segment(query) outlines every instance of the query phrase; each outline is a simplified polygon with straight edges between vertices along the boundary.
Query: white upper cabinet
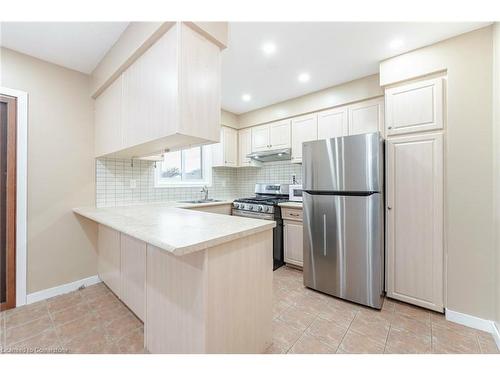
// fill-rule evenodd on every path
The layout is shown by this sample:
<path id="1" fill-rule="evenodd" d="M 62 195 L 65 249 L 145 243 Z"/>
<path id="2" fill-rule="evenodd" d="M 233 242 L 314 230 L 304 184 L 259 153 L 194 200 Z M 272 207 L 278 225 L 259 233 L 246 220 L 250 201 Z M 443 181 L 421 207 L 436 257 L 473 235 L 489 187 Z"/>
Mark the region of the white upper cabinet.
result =
<path id="1" fill-rule="evenodd" d="M 237 130 L 232 128 L 223 126 L 221 129 L 221 142 L 216 144 L 212 145 L 212 153 L 213 157 L 212 166 L 216 167 L 220 166 L 233 167 L 238 167 L 238 141 Z"/>
<path id="2" fill-rule="evenodd" d="M 122 86 L 123 81 L 121 76 L 113 82 L 95 101 L 94 113 L 95 135 L 95 155 L 98 156 L 108 154 L 120 150 L 122 146 L 122 129 L 121 125 L 122 107 Z"/>
<path id="3" fill-rule="evenodd" d="M 290 120 L 284 120 L 254 127 L 251 128 L 252 136 L 252 151 L 258 151 L 273 150 L 291 147 L 291 139 Z"/>
<path id="4" fill-rule="evenodd" d="M 386 135 L 392 135 L 432 130 L 443 129 L 443 78 L 436 78 L 434 79 L 420 81 L 386 89 L 385 91 L 386 105 Z"/>
<path id="5" fill-rule="evenodd" d="M 339 107 L 324 111 L 318 113 L 318 139 L 326 139 L 344 136 L 348 135 L 348 107 Z"/>
<path id="6" fill-rule="evenodd" d="M 291 147 L 291 135 L 290 120 L 283 120 L 285 121 L 280 121 L 269 124 L 270 142 L 270 149 L 273 150 L 278 149 L 287 148 Z"/>
<path id="7" fill-rule="evenodd" d="M 257 126 L 251 128 L 252 144 L 252 151 L 261 151 L 268 150 L 270 142 L 269 141 L 270 138 L 269 133 L 269 125 L 265 125 Z"/>
<path id="8" fill-rule="evenodd" d="M 161 152 L 167 149 L 175 149 L 197 145 L 218 142 L 220 135 L 220 68 L 220 49 L 216 44 L 183 23 L 178 22 L 123 72 L 119 78 L 96 99 L 96 156 L 112 155 L 116 157 L 126 157 L 143 156 Z M 117 132 L 100 131 L 103 122 L 113 121 Z M 121 82 L 121 98 L 108 99 L 109 95 L 116 95 L 120 90 L 114 86 L 116 82 Z M 122 103 L 119 110 L 117 106 L 118 101 Z M 114 147 L 102 147 L 111 143 Z"/>
<path id="9" fill-rule="evenodd" d="M 378 98 L 376 99 L 369 100 L 353 104 L 348 106 L 348 134 L 352 135 L 370 133 L 379 131 L 383 134 L 384 102 L 384 98 Z"/>
<path id="10" fill-rule="evenodd" d="M 318 117 L 316 113 L 298 117 L 292 119 L 292 162 L 298 163 L 302 162 L 302 146 L 303 142 L 312 141 L 318 139 L 318 130 L 317 121 Z"/>
<path id="11" fill-rule="evenodd" d="M 242 167 L 249 166 L 254 166 L 253 161 L 246 156 L 252 152 L 252 132 L 250 128 L 246 128 L 238 131 L 238 166 Z"/>

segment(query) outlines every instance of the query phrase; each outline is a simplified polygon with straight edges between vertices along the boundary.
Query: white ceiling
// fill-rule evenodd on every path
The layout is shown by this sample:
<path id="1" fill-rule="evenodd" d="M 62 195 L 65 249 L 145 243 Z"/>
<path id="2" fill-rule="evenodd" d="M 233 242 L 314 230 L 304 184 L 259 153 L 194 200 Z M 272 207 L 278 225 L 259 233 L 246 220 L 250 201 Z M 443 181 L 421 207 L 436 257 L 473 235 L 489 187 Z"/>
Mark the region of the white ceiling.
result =
<path id="1" fill-rule="evenodd" d="M 378 63 L 384 59 L 417 48 L 487 25 L 487 23 L 438 23 L 312 22 L 230 22 L 230 35 L 229 48 L 222 53 L 222 108 L 238 114 L 265 106 L 378 72 Z M 127 26 L 128 22 L 1 22 L 0 45 L 85 73 L 91 72 Z M 262 45 L 267 42 L 275 43 L 276 51 L 270 55 L 264 55 Z M 302 73 L 309 73 L 310 81 L 303 83 L 296 78 Z M 390 48 L 393 40 L 398 40 L 403 43 L 395 48 Z M 252 99 L 246 102 L 241 99 L 244 94 L 250 95 Z"/>
<path id="2" fill-rule="evenodd" d="M 1 22 L 0 45 L 59 65 L 85 73 L 90 74 L 109 49 L 116 41 L 127 26 L 129 22 Z"/>
<path id="3" fill-rule="evenodd" d="M 222 105 L 224 109 L 237 114 L 245 112 L 378 72 L 379 61 L 487 25 L 487 23 L 424 23 L 324 22 L 288 22 L 252 23 L 232 22 L 230 26 L 230 35 L 229 48 L 223 52 L 222 65 Z M 274 54 L 267 56 L 262 52 L 262 45 L 267 42 L 272 42 L 277 46 Z M 297 78 L 303 71 L 310 74 L 310 81 L 302 84 Z M 399 47 L 391 48 L 391 43 L 394 39 L 403 42 Z M 243 94 L 250 94 L 252 99 L 246 102 L 241 99 Z"/>

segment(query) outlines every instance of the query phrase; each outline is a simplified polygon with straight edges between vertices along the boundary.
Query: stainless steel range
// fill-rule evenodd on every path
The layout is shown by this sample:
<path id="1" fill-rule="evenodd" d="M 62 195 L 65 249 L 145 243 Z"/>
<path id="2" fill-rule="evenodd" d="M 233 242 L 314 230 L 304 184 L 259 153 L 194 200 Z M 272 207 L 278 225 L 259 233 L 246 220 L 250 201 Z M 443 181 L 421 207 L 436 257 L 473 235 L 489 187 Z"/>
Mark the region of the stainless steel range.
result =
<path id="1" fill-rule="evenodd" d="M 276 226 L 273 231 L 273 271 L 284 265 L 283 233 L 283 222 L 281 216 L 281 211 L 278 204 L 289 200 L 289 184 L 277 184 L 257 183 L 255 186 L 255 192 L 256 196 L 247 198 L 236 199 L 233 203 L 232 215 L 238 216 L 276 221 Z"/>

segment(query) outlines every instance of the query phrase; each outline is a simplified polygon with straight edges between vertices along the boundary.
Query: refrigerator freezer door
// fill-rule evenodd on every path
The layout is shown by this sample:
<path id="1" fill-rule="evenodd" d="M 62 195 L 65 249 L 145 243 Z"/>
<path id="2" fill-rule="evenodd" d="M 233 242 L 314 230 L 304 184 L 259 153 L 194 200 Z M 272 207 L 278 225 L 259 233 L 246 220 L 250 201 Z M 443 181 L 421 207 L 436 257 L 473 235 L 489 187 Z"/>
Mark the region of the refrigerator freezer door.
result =
<path id="1" fill-rule="evenodd" d="M 303 191 L 342 191 L 363 192 L 368 191 L 383 192 L 383 141 L 378 132 L 369 134 L 357 135 L 307 142 L 303 143 Z"/>
<path id="2" fill-rule="evenodd" d="M 377 308 L 382 307 L 384 254 L 383 247 L 383 204 L 381 194 L 376 193 L 368 195 L 347 196 L 343 195 L 314 195 L 304 192 L 303 197 L 304 217 L 304 285 L 313 289 L 358 303 Z"/>

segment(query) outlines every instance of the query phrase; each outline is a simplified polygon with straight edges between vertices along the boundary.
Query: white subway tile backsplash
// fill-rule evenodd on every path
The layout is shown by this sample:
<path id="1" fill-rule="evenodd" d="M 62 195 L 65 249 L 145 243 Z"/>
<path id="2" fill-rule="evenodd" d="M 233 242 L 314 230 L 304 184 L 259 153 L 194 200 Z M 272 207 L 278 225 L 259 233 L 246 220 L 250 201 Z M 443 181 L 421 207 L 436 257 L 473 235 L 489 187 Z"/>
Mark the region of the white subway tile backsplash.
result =
<path id="1" fill-rule="evenodd" d="M 146 161 L 134 161 L 133 166 L 129 159 L 98 158 L 96 162 L 96 207 L 106 207 L 166 201 L 172 201 L 198 199 L 202 197 L 201 188 L 197 187 L 154 188 L 154 162 Z M 259 182 L 280 183 L 292 183 L 292 175 L 296 175 L 297 183 L 301 182 L 302 170 L 300 165 L 284 161 L 266 163 L 261 167 L 230 168 L 220 167 L 213 168 L 212 175 L 213 180 L 212 185 L 209 189 L 209 196 L 214 198 L 225 199 L 250 196 L 254 195 L 254 185 Z M 130 179 L 136 180 L 136 188 L 130 188 Z"/>

